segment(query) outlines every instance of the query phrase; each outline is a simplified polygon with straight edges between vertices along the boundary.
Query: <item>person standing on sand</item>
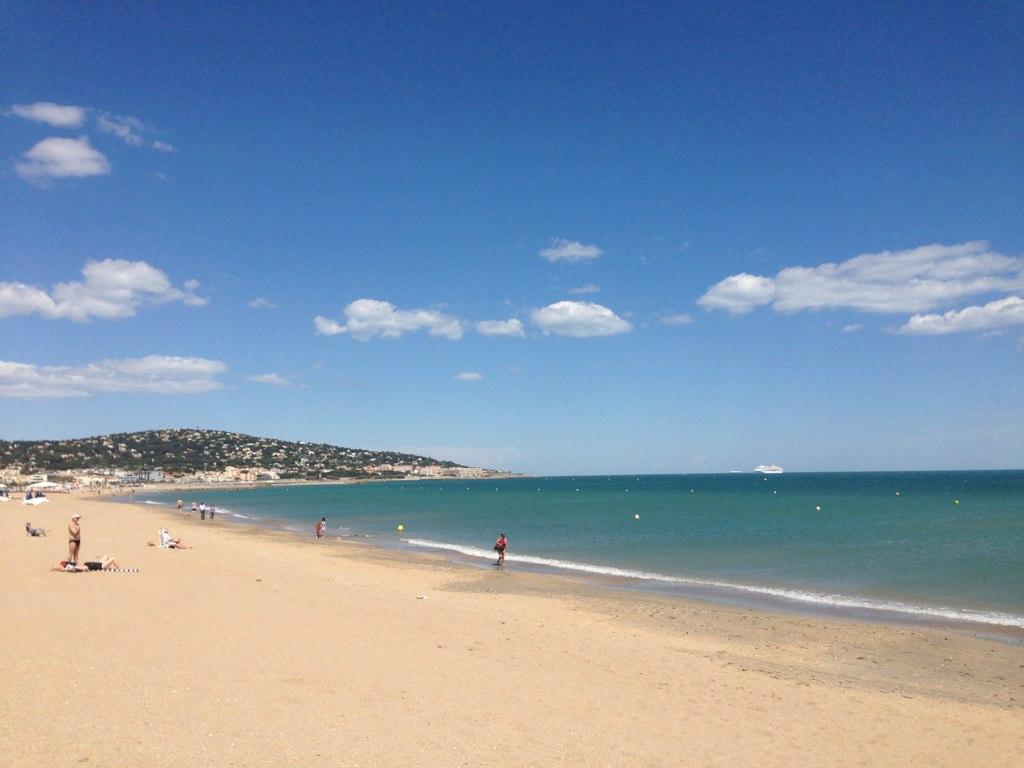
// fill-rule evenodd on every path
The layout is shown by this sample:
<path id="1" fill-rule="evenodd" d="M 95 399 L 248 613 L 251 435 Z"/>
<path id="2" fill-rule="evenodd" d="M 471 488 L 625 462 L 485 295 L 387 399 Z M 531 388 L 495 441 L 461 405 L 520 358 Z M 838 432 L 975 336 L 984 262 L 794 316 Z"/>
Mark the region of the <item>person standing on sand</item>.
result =
<path id="1" fill-rule="evenodd" d="M 194 515 L 197 513 L 197 504 L 194 500 L 191 504 L 191 514 Z"/>
<path id="2" fill-rule="evenodd" d="M 68 561 L 73 564 L 77 564 L 78 555 L 80 550 L 81 536 L 80 519 L 81 515 L 79 513 L 71 514 L 70 522 L 68 527 L 69 543 L 69 554 Z"/>
<path id="3" fill-rule="evenodd" d="M 213 520 L 215 516 L 216 508 L 215 506 L 211 505 L 208 508 L 209 516 L 211 520 Z"/>
<path id="4" fill-rule="evenodd" d="M 326 523 L 326 517 L 322 517 L 315 525 L 314 532 L 315 530 L 315 536 L 318 540 L 324 538 L 326 531 L 327 524 Z"/>
<path id="5" fill-rule="evenodd" d="M 207 508 L 205 503 L 200 503 L 199 507 L 200 517 L 201 520 L 205 521 Z"/>
<path id="6" fill-rule="evenodd" d="M 494 550 L 498 552 L 498 559 L 495 565 L 499 567 L 503 565 L 505 558 L 505 552 L 508 542 L 505 533 L 501 533 L 494 546 Z"/>
<path id="7" fill-rule="evenodd" d="M 183 510 L 183 500 L 179 499 L 177 501 L 177 510 L 180 514 Z"/>

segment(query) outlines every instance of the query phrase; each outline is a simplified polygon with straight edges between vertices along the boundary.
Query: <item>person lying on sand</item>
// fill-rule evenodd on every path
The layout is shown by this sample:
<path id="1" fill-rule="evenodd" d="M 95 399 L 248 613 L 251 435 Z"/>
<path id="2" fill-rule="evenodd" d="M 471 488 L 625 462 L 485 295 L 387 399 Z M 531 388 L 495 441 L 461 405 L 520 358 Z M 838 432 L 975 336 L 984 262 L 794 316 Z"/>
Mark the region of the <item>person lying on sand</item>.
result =
<path id="1" fill-rule="evenodd" d="M 98 561 L 87 561 L 82 564 L 75 564 L 65 560 L 59 561 L 59 566 L 51 568 L 52 571 L 75 572 L 101 571 L 121 570 L 114 558 L 105 555 Z"/>
<path id="2" fill-rule="evenodd" d="M 46 536 L 47 534 L 45 529 L 33 527 L 30 522 L 26 522 L 26 529 L 27 535 L 34 537 Z"/>
<path id="3" fill-rule="evenodd" d="M 190 549 L 191 545 L 186 544 L 179 538 L 173 538 L 167 529 L 162 528 L 158 530 L 158 544 L 160 548 L 186 549 Z M 153 546 L 153 542 L 147 542 L 148 545 Z"/>

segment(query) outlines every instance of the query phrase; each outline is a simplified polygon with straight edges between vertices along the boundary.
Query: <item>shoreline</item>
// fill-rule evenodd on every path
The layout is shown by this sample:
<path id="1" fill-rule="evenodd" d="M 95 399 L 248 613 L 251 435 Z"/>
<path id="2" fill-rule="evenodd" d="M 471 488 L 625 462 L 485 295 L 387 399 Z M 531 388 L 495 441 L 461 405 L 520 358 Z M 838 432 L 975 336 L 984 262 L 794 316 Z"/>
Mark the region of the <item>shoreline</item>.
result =
<path id="1" fill-rule="evenodd" d="M 1024 648 L 941 630 L 796 616 L 613 590 L 567 578 L 457 566 L 430 553 L 413 558 L 349 539 L 325 545 L 253 526 L 189 519 L 161 506 L 65 498 L 31 509 L 33 524 L 51 529 L 47 539 L 25 537 L 22 516 L 0 515 L 0 536 L 9 554 L 0 560 L 0 594 L 11 631 L 0 632 L 0 672 L 8 689 L 0 704 L 0 753 L 9 764 L 32 768 L 68 763 L 134 766 L 258 766 L 477 765 L 501 753 L 511 766 L 901 765 L 1013 767 L 1024 760 Z M 61 574 L 47 570 L 67 549 L 63 528 L 72 509 L 83 513 L 83 560 L 107 551 L 138 574 Z M 179 552 L 145 546 L 161 525 L 195 547 Z"/>
<path id="2" fill-rule="evenodd" d="M 868 598 L 855 595 L 822 593 L 796 586 L 755 584 L 630 570 L 609 566 L 510 553 L 506 562 L 513 565 L 512 570 L 583 582 L 599 588 L 631 594 L 656 594 L 672 599 L 778 613 L 806 618 L 860 621 L 897 627 L 924 627 L 995 639 L 1004 643 L 1024 645 L 1024 617 L 993 609 L 907 602 L 896 598 Z M 426 555 L 438 555 L 457 565 L 476 569 L 489 567 L 492 555 L 483 549 L 444 542 L 398 537 L 394 540 L 374 535 L 356 533 L 350 536 L 328 536 L 329 541 L 356 541 L 413 558 Z M 307 535 L 291 519 L 244 515 L 229 510 L 226 522 L 271 531 L 280 531 L 303 538 Z M 108 498 L 117 503 L 140 503 L 177 513 L 169 503 L 120 496 Z M 187 509 L 182 513 L 185 518 L 191 517 Z M 159 489 L 146 493 L 163 493 Z M 219 490 L 205 487 L 201 490 Z"/>

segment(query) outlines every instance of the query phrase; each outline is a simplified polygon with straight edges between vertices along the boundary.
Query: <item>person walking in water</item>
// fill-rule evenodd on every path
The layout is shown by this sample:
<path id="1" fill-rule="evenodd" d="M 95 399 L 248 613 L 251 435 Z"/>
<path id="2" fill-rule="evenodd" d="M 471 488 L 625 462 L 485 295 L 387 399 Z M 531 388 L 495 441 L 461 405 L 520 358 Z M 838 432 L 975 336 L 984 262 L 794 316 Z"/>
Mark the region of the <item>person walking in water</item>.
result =
<path id="1" fill-rule="evenodd" d="M 495 565 L 499 567 L 503 565 L 505 558 L 505 552 L 508 542 L 505 533 L 501 533 L 493 548 L 498 554 L 498 559 Z"/>
<path id="2" fill-rule="evenodd" d="M 314 532 L 315 530 L 315 536 L 317 539 L 321 539 L 325 537 L 327 524 L 326 521 L 326 517 L 322 517 L 315 525 Z"/>
<path id="3" fill-rule="evenodd" d="M 77 513 L 71 515 L 70 522 L 68 527 L 69 543 L 69 554 L 68 561 L 73 564 L 77 564 L 78 555 L 80 550 L 81 536 L 80 519 L 81 515 Z"/>

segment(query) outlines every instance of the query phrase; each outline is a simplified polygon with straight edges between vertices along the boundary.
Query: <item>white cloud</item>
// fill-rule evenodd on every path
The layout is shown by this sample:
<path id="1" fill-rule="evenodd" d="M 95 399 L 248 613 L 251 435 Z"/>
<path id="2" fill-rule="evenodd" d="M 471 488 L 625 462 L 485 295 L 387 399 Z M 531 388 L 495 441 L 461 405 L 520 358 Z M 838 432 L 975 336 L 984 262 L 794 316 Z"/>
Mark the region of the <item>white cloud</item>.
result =
<path id="1" fill-rule="evenodd" d="M 144 129 L 143 123 L 136 118 L 128 116 L 116 116 L 105 113 L 101 113 L 96 120 L 97 127 L 103 132 L 117 136 L 128 145 L 138 147 L 144 145 L 144 139 L 140 134 Z"/>
<path id="2" fill-rule="evenodd" d="M 661 323 L 670 326 L 681 326 L 688 325 L 694 321 L 691 315 L 684 313 L 678 313 L 662 316 L 660 319 Z"/>
<path id="3" fill-rule="evenodd" d="M 907 250 L 863 254 L 843 262 L 822 264 L 816 267 L 791 267 L 782 270 L 773 278 L 742 274 L 727 278 L 708 290 L 697 302 L 709 309 L 723 309 L 738 315 L 771 302 L 775 311 L 786 313 L 808 310 L 847 309 L 883 314 L 923 312 L 944 306 L 964 297 L 992 292 L 1006 292 L 1024 289 L 1024 259 L 993 252 L 986 241 L 974 241 L 951 245 L 933 244 Z"/>
<path id="4" fill-rule="evenodd" d="M 538 255 L 552 262 L 564 261 L 569 262 L 587 261 L 598 258 L 603 252 L 599 247 L 565 239 L 555 238 L 550 247 L 540 250 Z"/>
<path id="5" fill-rule="evenodd" d="M 345 327 L 336 321 L 331 319 L 320 316 L 314 317 L 314 324 L 315 330 L 318 335 L 326 335 L 331 336 L 340 334 L 345 332 Z"/>
<path id="6" fill-rule="evenodd" d="M 567 290 L 570 295 L 580 295 L 597 293 L 601 290 L 599 286 L 591 283 L 588 283 L 581 286 Z"/>
<path id="7" fill-rule="evenodd" d="M 742 273 L 724 279 L 711 288 L 698 300 L 698 304 L 707 309 L 721 309 L 733 314 L 745 314 L 757 307 L 770 303 L 776 296 L 776 287 L 774 282 L 769 278 Z"/>
<path id="8" fill-rule="evenodd" d="M 475 324 L 475 328 L 479 334 L 487 336 L 520 337 L 524 335 L 523 325 L 520 320 L 513 318 L 506 320 L 494 320 L 480 321 Z"/>
<path id="9" fill-rule="evenodd" d="M 281 387 L 288 387 L 292 385 L 288 379 L 276 373 L 269 373 L 265 374 L 254 374 L 246 377 L 247 380 L 252 382 Z"/>
<path id="10" fill-rule="evenodd" d="M 66 318 L 80 322 L 93 318 L 118 319 L 134 316 L 141 305 L 179 301 L 190 306 L 203 305 L 208 301 L 194 293 L 199 285 L 196 281 L 187 281 L 182 288 L 175 288 L 165 273 L 143 261 L 132 262 L 124 260 L 107 259 L 99 262 L 87 262 L 81 271 L 85 280 L 55 284 L 49 292 L 40 288 L 22 283 L 0 282 L 0 317 L 27 314 L 37 314 L 49 318 Z"/>
<path id="11" fill-rule="evenodd" d="M 53 137 L 42 140 L 22 155 L 22 160 L 15 163 L 15 169 L 20 177 L 31 180 L 39 180 L 50 178 L 84 177 L 110 174 L 110 166 L 106 157 L 92 146 L 85 136 L 74 139 Z"/>
<path id="12" fill-rule="evenodd" d="M 278 305 L 266 298 L 262 297 L 256 297 L 249 302 L 248 306 L 253 309 L 270 310 L 277 309 Z"/>
<path id="13" fill-rule="evenodd" d="M 472 382 L 480 381 L 484 378 L 479 372 L 471 371 L 457 373 L 455 379 L 459 381 Z"/>
<path id="14" fill-rule="evenodd" d="M 41 366 L 30 364 L 0 361 L 0 397 L 27 398 L 56 398 L 85 397 L 97 394 L 114 393 L 175 394 L 198 394 L 222 388 L 222 384 L 216 377 L 228 369 L 224 362 L 200 358 L 152 355 L 142 358 L 101 361 L 80 366 Z"/>
<path id="15" fill-rule="evenodd" d="M 120 138 L 125 144 L 135 147 L 147 146 L 157 151 L 168 153 L 176 152 L 176 148 L 169 143 L 158 140 L 150 140 L 144 135 L 152 130 L 139 119 L 131 116 L 120 116 L 102 112 L 96 117 L 96 124 L 100 131 Z"/>
<path id="16" fill-rule="evenodd" d="M 50 102 L 39 102 L 31 105 L 15 105 L 10 109 L 15 115 L 27 119 L 48 124 L 55 127 L 68 128 L 78 127 L 84 122 L 86 115 L 86 109 L 78 106 L 60 105 Z"/>
<path id="17" fill-rule="evenodd" d="M 531 315 L 531 319 L 544 333 L 582 338 L 587 337 L 615 335 L 632 330 L 632 325 L 609 309 L 596 303 L 568 301 L 560 301 L 534 311 Z"/>
<path id="18" fill-rule="evenodd" d="M 1010 296 L 987 303 L 982 306 L 970 306 L 962 309 L 949 311 L 943 314 L 920 314 L 912 316 L 899 330 L 903 334 L 939 335 L 951 333 L 974 331 L 987 331 L 1017 325 L 1024 325 L 1024 298 L 1017 296 Z"/>
<path id="19" fill-rule="evenodd" d="M 359 299 L 347 305 L 344 311 L 346 322 L 342 324 L 329 318 L 317 317 L 314 321 L 318 333 L 325 335 L 348 333 L 358 340 L 365 341 L 376 337 L 391 338 L 400 338 L 404 333 L 425 330 L 431 335 L 454 340 L 461 339 L 464 331 L 462 321 L 458 319 L 435 310 L 418 309 L 402 310 L 387 302 L 373 299 Z"/>
<path id="20" fill-rule="evenodd" d="M 850 324 L 844 326 L 842 330 L 845 333 L 851 333 L 856 332 L 862 330 L 864 326 L 858 323 Z"/>

